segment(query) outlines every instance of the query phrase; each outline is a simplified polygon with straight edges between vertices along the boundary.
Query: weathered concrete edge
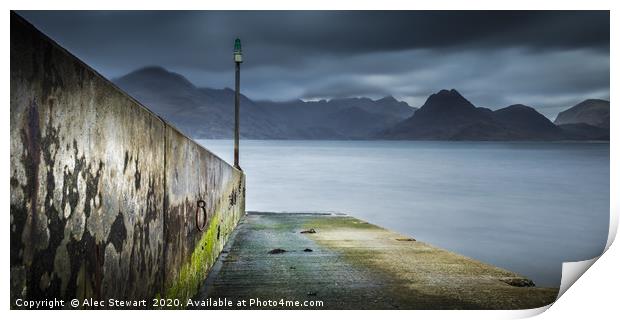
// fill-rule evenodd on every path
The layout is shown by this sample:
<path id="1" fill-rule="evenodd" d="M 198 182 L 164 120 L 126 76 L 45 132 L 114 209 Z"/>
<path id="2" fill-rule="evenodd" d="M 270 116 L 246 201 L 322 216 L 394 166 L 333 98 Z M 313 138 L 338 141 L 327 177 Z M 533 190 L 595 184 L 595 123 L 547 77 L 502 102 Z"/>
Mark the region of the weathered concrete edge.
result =
<path id="1" fill-rule="evenodd" d="M 412 239 L 419 243 L 434 249 L 444 251 L 464 259 L 474 261 L 493 268 L 510 273 L 515 274 L 529 281 L 530 279 L 518 273 L 499 266 L 464 255 L 426 242 L 418 240 L 409 236 L 393 230 L 367 221 L 351 214 L 333 211 L 325 211 L 289 212 L 285 211 L 281 212 L 263 211 L 247 211 L 246 215 L 266 215 L 275 216 L 279 215 L 320 216 L 349 217 L 360 221 L 360 222 L 376 228 L 384 230 L 394 234 L 394 235 L 402 237 L 402 239 Z M 541 287 L 535 286 L 538 288 L 547 288 L 545 287 Z M 551 289 L 557 289 L 556 287 Z"/>

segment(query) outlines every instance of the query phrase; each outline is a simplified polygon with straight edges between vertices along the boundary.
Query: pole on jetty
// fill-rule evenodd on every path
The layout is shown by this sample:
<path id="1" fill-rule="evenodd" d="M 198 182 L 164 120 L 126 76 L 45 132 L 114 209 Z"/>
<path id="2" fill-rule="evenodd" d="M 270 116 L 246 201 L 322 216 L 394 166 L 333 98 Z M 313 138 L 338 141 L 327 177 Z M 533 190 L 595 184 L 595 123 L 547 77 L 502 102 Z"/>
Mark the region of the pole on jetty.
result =
<path id="1" fill-rule="evenodd" d="M 234 166 L 239 169 L 241 169 L 239 165 L 239 115 L 240 93 L 240 65 L 243 61 L 242 56 L 241 43 L 239 38 L 236 38 L 234 45 L 234 51 L 235 73 L 235 121 L 234 144 Z"/>

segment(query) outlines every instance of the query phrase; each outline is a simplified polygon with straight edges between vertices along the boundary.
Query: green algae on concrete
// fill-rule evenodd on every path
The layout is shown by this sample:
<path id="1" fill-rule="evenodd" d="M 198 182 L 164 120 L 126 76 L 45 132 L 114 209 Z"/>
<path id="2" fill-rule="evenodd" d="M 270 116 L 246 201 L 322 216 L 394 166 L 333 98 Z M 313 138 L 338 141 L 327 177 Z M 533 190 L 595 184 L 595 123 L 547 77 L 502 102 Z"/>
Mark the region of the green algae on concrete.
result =
<path id="1" fill-rule="evenodd" d="M 208 228 L 203 234 L 196 246 L 188 262 L 181 266 L 180 271 L 176 280 L 172 286 L 168 290 L 166 294 L 166 298 L 176 298 L 185 300 L 195 294 L 197 288 L 206 276 L 209 267 L 213 265 L 220 251 L 213 248 L 217 242 L 216 238 L 219 224 L 219 214 L 216 214 L 210 223 Z"/>
<path id="2" fill-rule="evenodd" d="M 559 290 L 552 288 L 527 287 L 531 282 L 518 274 L 426 244 L 368 223 L 350 216 L 333 214 L 282 214 L 249 212 L 240 222 L 218 262 L 219 267 L 213 269 L 197 298 L 202 299 L 226 298 L 233 301 L 255 299 L 281 301 L 321 301 L 323 306 L 306 308 L 325 309 L 521 309 L 541 307 L 553 303 Z M 272 249 L 284 249 L 284 253 L 270 254 Z M 276 305 L 268 308 L 305 308 Z M 313 228 L 317 233 L 300 233 Z"/>
<path id="3" fill-rule="evenodd" d="M 183 303 L 197 293 L 211 268 L 214 264 L 228 239 L 232 233 L 239 219 L 239 217 L 236 211 L 232 211 L 232 214 L 226 216 L 222 215 L 219 208 L 211 218 L 207 229 L 203 232 L 202 236 L 194 248 L 189 260 L 180 267 L 180 270 L 176 278 L 167 289 L 165 297 L 169 299 L 180 299 Z"/>

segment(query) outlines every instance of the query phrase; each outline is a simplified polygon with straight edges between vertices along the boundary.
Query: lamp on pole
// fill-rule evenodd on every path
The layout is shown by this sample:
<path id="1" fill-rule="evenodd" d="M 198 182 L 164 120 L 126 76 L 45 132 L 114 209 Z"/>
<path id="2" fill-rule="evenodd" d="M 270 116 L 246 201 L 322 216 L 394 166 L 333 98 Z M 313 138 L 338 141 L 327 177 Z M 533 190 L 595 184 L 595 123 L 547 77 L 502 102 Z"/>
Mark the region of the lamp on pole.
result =
<path id="1" fill-rule="evenodd" d="M 234 48 L 235 75 L 235 119 L 234 142 L 234 166 L 239 169 L 241 169 L 239 165 L 239 115 L 240 93 L 240 64 L 243 62 L 242 55 L 241 43 L 239 38 L 235 39 Z"/>

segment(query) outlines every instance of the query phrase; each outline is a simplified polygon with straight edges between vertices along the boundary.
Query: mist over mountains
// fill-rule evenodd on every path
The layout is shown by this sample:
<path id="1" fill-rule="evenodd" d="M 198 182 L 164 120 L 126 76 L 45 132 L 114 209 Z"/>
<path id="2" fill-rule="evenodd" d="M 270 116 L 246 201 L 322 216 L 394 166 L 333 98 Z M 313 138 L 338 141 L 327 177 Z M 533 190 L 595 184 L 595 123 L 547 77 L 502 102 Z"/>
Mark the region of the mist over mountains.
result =
<path id="1" fill-rule="evenodd" d="M 246 139 L 393 139 L 416 140 L 609 140 L 609 102 L 602 100 L 587 100 L 561 113 L 556 120 L 555 124 L 531 107 L 516 104 L 496 111 L 475 106 L 453 89 L 440 91 L 431 95 L 419 110 L 390 96 L 375 100 L 367 98 L 348 98 L 314 101 L 293 100 L 284 102 L 254 101 L 241 94 L 240 107 L 240 135 Z M 233 134 L 234 116 L 234 91 L 230 89 L 198 88 L 182 76 L 159 67 L 147 67 L 113 80 L 119 87 L 193 138 L 231 138 Z"/>

